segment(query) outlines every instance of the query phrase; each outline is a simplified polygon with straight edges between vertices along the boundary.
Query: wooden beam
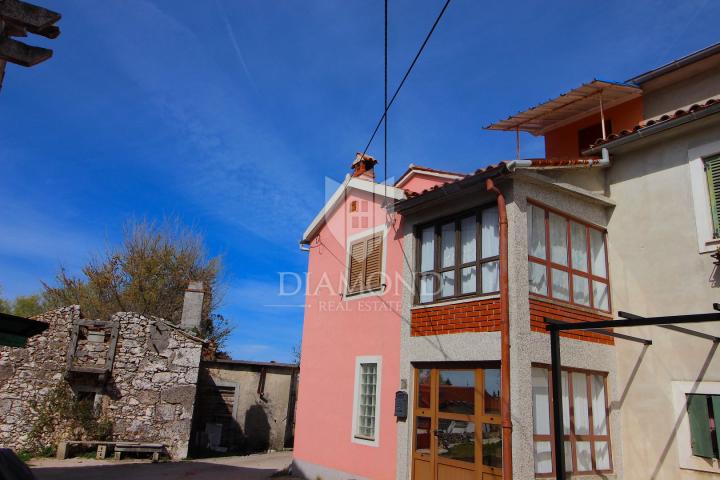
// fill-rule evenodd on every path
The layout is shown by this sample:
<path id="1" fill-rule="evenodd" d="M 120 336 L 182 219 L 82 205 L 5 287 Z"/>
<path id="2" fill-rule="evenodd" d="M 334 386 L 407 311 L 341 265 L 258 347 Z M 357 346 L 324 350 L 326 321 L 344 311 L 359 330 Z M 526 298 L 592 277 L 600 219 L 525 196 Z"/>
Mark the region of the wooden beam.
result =
<path id="1" fill-rule="evenodd" d="M 49 26 L 55 23 L 61 19 L 61 15 L 56 12 L 28 3 L 18 0 L 0 0 L 0 16 L 14 21 L 30 27 L 41 28 Z"/>
<path id="2" fill-rule="evenodd" d="M 60 34 L 60 28 L 54 25 L 47 26 L 38 28 L 30 26 L 27 27 L 27 31 L 51 39 L 56 39 Z"/>
<path id="3" fill-rule="evenodd" d="M 53 51 L 45 48 L 30 46 L 10 38 L 4 37 L 0 37 L 0 59 L 26 67 L 31 67 L 49 59 L 52 55 Z"/>

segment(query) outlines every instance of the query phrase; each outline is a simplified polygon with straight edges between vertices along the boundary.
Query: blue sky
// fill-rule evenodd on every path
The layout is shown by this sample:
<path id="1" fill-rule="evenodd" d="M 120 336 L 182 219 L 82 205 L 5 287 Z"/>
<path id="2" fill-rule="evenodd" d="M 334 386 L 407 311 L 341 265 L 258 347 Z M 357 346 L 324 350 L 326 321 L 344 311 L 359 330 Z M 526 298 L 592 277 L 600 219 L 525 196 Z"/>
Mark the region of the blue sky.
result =
<path id="1" fill-rule="evenodd" d="M 382 1 L 219 0 L 197 1 L 104 0 L 36 0 L 62 13 L 61 36 L 53 41 L 32 37 L 29 42 L 53 47 L 56 56 L 31 70 L 9 65 L 0 99 L 0 283 L 7 298 L 40 290 L 40 280 L 51 280 L 61 264 L 75 273 L 93 253 L 119 241 L 122 224 L 129 218 L 158 218 L 175 214 L 205 235 L 211 253 L 225 256 L 227 290 L 222 310 L 237 326 L 228 348 L 236 358 L 286 361 L 302 330 L 302 309 L 286 305 L 302 303 L 302 297 L 278 297 L 278 271 L 304 272 L 308 255 L 297 248 L 301 233 L 323 204 L 324 176 L 342 179 L 356 151 L 362 150 L 382 109 Z M 720 40 L 714 20 L 720 13 L 720 4 L 709 1 L 587 1 L 541 2 L 454 0 L 392 110 L 389 122 L 389 176 L 398 176 L 411 163 L 466 172 L 514 155 L 514 135 L 480 130 L 482 126 L 540 102 L 594 78 L 623 80 Z M 390 0 L 390 79 L 395 87 L 442 4 L 441 0 Z M 542 140 L 523 137 L 523 156 L 542 156 Z M 368 152 L 383 160 L 378 144 Z"/>

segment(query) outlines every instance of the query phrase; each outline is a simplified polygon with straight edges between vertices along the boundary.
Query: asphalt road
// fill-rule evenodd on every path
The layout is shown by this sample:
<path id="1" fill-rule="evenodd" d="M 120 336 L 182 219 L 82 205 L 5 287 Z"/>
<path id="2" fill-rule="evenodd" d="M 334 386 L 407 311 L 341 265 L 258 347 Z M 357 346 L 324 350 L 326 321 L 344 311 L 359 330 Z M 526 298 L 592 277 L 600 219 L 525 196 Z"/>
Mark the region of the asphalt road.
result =
<path id="1" fill-rule="evenodd" d="M 228 457 L 177 462 L 155 463 L 106 460 L 101 461 L 80 459 L 58 460 L 47 459 L 35 460 L 28 463 L 38 480 L 74 479 L 87 480 L 143 480 L 166 479 L 219 480 L 254 480 L 267 479 L 273 474 L 286 468 L 292 462 L 292 452 L 278 452 L 269 454 L 240 457 Z M 292 477 L 282 477 L 287 480 Z"/>

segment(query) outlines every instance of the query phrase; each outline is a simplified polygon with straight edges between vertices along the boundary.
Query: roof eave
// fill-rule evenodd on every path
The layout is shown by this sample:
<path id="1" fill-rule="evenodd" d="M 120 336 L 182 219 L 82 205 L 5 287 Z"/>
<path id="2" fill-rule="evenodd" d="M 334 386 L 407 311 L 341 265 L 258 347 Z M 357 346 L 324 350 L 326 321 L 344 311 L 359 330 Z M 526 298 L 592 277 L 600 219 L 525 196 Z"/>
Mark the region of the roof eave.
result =
<path id="1" fill-rule="evenodd" d="M 583 155 L 595 155 L 601 152 L 603 148 L 611 150 L 644 138 L 661 133 L 667 130 L 710 116 L 715 114 L 720 113 L 720 101 L 711 106 L 696 112 L 692 112 L 677 118 L 647 126 L 629 134 L 610 141 L 602 143 L 590 149 L 583 151 Z"/>
<path id="2" fill-rule="evenodd" d="M 295 370 L 299 369 L 299 364 L 293 364 L 273 362 L 268 362 L 245 360 L 223 359 L 214 359 L 212 360 L 203 360 L 202 363 L 209 364 L 218 364 L 236 366 L 243 367 L 241 366 L 254 367 L 269 368 L 290 369 Z"/>
<path id="3" fill-rule="evenodd" d="M 324 224 L 326 216 L 335 209 L 344 191 L 349 188 L 354 188 L 361 191 L 371 192 L 379 196 L 386 196 L 394 200 L 400 200 L 405 198 L 405 192 L 401 189 L 392 186 L 369 181 L 347 175 L 345 179 L 339 186 L 314 219 L 305 231 L 300 241 L 300 245 L 308 245 Z"/>
<path id="4" fill-rule="evenodd" d="M 628 80 L 629 83 L 634 83 L 640 85 L 654 79 L 677 70 L 683 67 L 699 61 L 716 54 L 720 54 L 720 42 L 717 43 L 673 61 L 667 64 L 634 77 Z"/>
<path id="5" fill-rule="evenodd" d="M 400 178 L 395 182 L 394 186 L 397 188 L 402 188 L 413 176 L 413 174 L 442 178 L 449 180 L 458 180 L 463 178 L 467 175 L 458 173 L 443 171 L 428 169 L 412 165 L 402 174 Z"/>
<path id="6" fill-rule="evenodd" d="M 394 211 L 400 213 L 405 213 L 424 204 L 452 194 L 464 189 L 472 187 L 488 178 L 495 177 L 510 173 L 505 163 L 502 163 L 475 174 L 470 175 L 460 180 L 443 185 L 425 193 L 399 201 L 394 203 Z"/>

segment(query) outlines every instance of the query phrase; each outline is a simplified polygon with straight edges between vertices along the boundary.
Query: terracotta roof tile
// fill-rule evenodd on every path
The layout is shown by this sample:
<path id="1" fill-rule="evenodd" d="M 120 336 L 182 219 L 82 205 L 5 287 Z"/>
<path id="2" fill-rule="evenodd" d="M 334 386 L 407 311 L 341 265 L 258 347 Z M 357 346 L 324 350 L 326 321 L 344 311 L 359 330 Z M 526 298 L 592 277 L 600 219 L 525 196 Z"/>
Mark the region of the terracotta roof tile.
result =
<path id="1" fill-rule="evenodd" d="M 720 97 L 716 98 L 711 98 L 702 103 L 692 105 L 686 109 L 679 109 L 674 112 L 665 114 L 664 115 L 640 122 L 631 129 L 625 129 L 619 132 L 608 135 L 606 139 L 598 139 L 590 148 L 599 147 L 611 141 L 633 134 L 651 126 L 659 124 L 685 116 L 708 108 L 720 101 Z"/>
<path id="2" fill-rule="evenodd" d="M 416 197 L 421 196 L 430 192 L 441 189 L 447 186 L 466 179 L 478 175 L 483 174 L 491 170 L 496 169 L 502 166 L 506 166 L 508 162 L 502 161 L 501 162 L 484 167 L 476 170 L 470 174 L 456 174 L 464 176 L 462 178 L 434 186 L 417 193 L 405 190 L 407 198 L 412 198 Z M 447 172 L 439 171 L 445 173 L 450 173 L 452 172 Z"/>

